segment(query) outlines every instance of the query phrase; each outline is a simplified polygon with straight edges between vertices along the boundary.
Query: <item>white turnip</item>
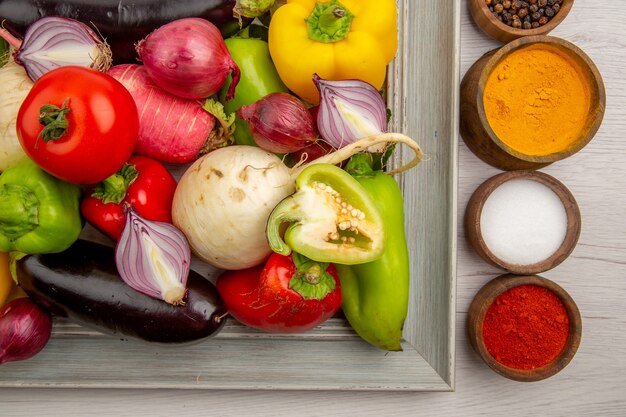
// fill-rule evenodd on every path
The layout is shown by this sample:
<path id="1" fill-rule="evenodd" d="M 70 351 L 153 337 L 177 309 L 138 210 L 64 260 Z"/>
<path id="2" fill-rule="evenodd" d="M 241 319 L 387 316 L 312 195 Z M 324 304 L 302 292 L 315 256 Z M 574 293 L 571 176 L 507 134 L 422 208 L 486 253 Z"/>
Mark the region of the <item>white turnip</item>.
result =
<path id="1" fill-rule="evenodd" d="M 32 87 L 33 83 L 29 78 L 23 68 L 10 59 L 8 63 L 0 69 L 0 80 L 2 80 L 0 88 L 0 97 L 3 97 L 0 101 L 0 172 L 5 170 L 25 156 L 24 152 L 17 137 L 16 130 L 16 120 L 18 111 L 23 101 Z"/>
<path id="2" fill-rule="evenodd" d="M 262 263 L 271 252 L 265 236 L 265 229 L 270 213 L 279 202 L 294 192 L 296 176 L 305 166 L 289 168 L 275 155 L 256 147 L 246 146 L 229 146 L 214 151 L 201 157 L 186 170 L 180 179 L 174 197 L 172 212 L 173 222 L 186 236 L 195 255 L 202 260 L 218 268 L 234 270 L 251 267 Z M 384 143 L 405 143 L 415 152 L 415 159 L 390 174 L 401 172 L 418 164 L 422 155 L 420 148 L 413 140 L 402 134 L 386 133 L 362 139 L 337 151 L 319 158 L 307 165 L 318 163 L 336 164 L 373 145 Z"/>

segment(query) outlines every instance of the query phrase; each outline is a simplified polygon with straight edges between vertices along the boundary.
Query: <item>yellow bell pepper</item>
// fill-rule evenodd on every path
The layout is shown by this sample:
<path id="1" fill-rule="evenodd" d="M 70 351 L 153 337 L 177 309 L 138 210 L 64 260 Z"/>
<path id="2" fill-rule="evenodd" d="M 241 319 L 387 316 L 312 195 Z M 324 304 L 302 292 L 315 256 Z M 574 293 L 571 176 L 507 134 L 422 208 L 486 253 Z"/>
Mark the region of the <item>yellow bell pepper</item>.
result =
<path id="1" fill-rule="evenodd" d="M 282 80 L 288 88 L 303 99 L 314 104 L 319 103 L 319 94 L 312 80 L 314 72 L 324 79 L 359 79 L 368 82 L 378 89 L 382 88 L 386 74 L 386 66 L 396 55 L 398 39 L 395 0 L 334 0 L 325 2 L 314 0 L 287 0 L 286 4 L 278 8 L 272 17 L 269 29 L 269 50 L 274 63 Z"/>
<path id="2" fill-rule="evenodd" d="M 9 254 L 4 252 L 0 252 L 0 307 L 3 306 L 9 295 L 12 289 L 13 285 L 13 280 L 10 273 L 9 266 Z"/>

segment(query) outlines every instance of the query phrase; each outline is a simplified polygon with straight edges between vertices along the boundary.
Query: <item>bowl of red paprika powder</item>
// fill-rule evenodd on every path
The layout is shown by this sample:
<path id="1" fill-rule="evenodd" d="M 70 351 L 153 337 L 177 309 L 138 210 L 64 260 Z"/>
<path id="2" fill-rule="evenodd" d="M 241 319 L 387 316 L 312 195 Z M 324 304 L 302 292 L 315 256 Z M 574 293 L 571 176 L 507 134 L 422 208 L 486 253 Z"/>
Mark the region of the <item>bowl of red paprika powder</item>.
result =
<path id="1" fill-rule="evenodd" d="M 574 356 L 580 343 L 582 331 L 582 319 L 576 303 L 564 289 L 551 280 L 535 275 L 523 276 L 508 274 L 493 279 L 480 289 L 470 305 L 467 322 L 469 339 L 474 349 L 487 365 L 501 375 L 513 380 L 525 382 L 537 381 L 553 376 L 567 366 Z"/>

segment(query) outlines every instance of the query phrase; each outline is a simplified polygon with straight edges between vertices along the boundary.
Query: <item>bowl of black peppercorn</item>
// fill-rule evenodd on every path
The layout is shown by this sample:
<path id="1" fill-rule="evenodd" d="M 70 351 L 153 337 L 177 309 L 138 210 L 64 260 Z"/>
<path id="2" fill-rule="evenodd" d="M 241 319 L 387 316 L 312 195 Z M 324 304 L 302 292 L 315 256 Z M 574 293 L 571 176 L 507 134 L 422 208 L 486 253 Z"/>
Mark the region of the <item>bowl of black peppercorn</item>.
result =
<path id="1" fill-rule="evenodd" d="M 468 4 L 471 15 L 478 27 L 489 36 L 504 43 L 507 43 L 522 36 L 543 35 L 548 33 L 564 20 L 573 5 L 574 0 L 469 0 Z"/>

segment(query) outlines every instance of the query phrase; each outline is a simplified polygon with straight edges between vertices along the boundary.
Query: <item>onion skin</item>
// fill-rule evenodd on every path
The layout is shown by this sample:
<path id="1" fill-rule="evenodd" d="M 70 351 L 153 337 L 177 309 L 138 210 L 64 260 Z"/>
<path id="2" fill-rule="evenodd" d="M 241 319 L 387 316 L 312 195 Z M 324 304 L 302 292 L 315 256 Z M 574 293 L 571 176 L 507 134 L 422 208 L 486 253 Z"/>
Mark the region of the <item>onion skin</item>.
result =
<path id="1" fill-rule="evenodd" d="M 184 305 L 174 306 L 135 291 L 124 283 L 117 272 L 113 248 L 89 241 L 79 240 L 66 251 L 56 254 L 26 256 L 16 263 L 17 277 L 20 285 L 34 302 L 42 306 L 54 314 L 65 317 L 77 323 L 118 337 L 170 344 L 182 344 L 206 339 L 216 335 L 225 323 L 226 309 L 213 284 L 192 270 L 187 281 L 187 293 Z"/>
<path id="2" fill-rule="evenodd" d="M 237 111 L 237 115 L 247 122 L 256 144 L 263 149 L 275 153 L 287 153 L 294 152 L 307 146 L 314 142 L 317 136 L 315 125 L 312 115 L 299 99 L 287 93 L 278 92 L 272 93 L 249 105 L 244 105 Z"/>
<path id="3" fill-rule="evenodd" d="M 159 28 L 138 44 L 137 51 L 150 77 L 155 84 L 171 94 L 188 99 L 200 99 L 208 97 L 218 92 L 230 74 L 233 78 L 226 95 L 226 101 L 233 99 L 235 89 L 240 77 L 240 71 L 229 52 L 218 28 L 209 21 L 198 18 L 186 18 L 171 22 Z"/>
<path id="4" fill-rule="evenodd" d="M 17 361 L 29 359 L 39 353 L 46 346 L 51 334 L 52 321 L 50 315 L 44 311 L 27 298 L 18 298 L 5 305 L 0 311 L 0 364 L 13 361 Z"/>

